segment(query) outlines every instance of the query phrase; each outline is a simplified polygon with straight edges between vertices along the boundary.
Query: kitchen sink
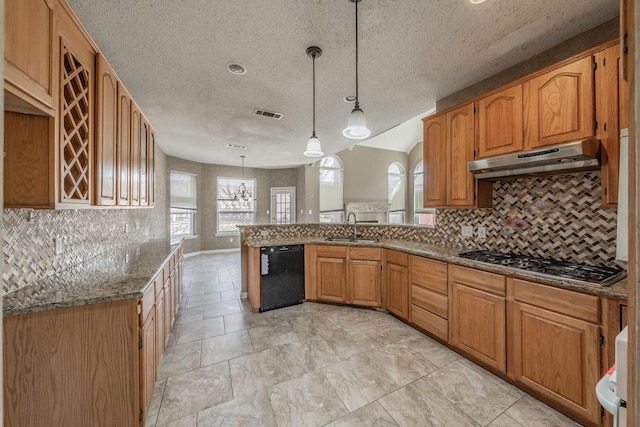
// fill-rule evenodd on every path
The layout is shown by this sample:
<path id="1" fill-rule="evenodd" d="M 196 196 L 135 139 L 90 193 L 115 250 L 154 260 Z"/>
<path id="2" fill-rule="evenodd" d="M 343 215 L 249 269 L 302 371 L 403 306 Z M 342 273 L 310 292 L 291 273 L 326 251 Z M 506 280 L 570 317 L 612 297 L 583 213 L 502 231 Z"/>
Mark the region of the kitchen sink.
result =
<path id="1" fill-rule="evenodd" d="M 329 237 L 324 240 L 332 242 L 351 243 L 377 243 L 378 239 L 353 238 L 342 237 Z"/>

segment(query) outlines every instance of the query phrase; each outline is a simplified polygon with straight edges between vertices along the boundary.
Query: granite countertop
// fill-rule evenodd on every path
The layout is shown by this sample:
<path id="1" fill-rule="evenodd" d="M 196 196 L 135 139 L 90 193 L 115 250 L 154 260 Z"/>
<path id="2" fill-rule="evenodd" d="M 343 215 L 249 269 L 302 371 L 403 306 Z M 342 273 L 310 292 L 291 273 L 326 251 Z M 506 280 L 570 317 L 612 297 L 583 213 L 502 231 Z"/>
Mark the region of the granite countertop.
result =
<path id="1" fill-rule="evenodd" d="M 362 246 L 377 247 L 396 250 L 473 268 L 479 269 L 517 278 L 598 295 L 623 299 L 627 300 L 627 279 L 625 278 L 609 286 L 604 286 L 582 281 L 548 277 L 541 278 L 539 274 L 518 269 L 497 265 L 488 264 L 459 257 L 458 254 L 468 250 L 456 247 L 408 241 L 400 239 L 382 239 L 375 243 L 341 242 L 335 242 L 327 241 L 325 237 L 299 237 L 301 238 L 277 239 L 245 239 L 244 244 L 253 247 L 299 244 L 316 244 Z"/>
<path id="2" fill-rule="evenodd" d="M 159 240 L 141 244 L 124 246 L 86 261 L 10 293 L 6 294 L 3 299 L 3 314 L 7 316 L 110 301 L 142 297 L 143 293 L 161 268 L 178 247 L 167 240 Z"/>

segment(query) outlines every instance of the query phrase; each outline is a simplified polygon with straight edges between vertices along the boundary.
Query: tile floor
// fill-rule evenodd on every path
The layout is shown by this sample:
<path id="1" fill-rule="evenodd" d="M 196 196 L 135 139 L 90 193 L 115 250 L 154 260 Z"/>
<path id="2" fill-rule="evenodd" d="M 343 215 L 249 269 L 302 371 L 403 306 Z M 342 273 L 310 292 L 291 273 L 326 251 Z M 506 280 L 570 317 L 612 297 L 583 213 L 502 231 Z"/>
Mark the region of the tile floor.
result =
<path id="1" fill-rule="evenodd" d="M 240 299 L 240 253 L 226 253 L 185 258 L 183 299 L 160 369 L 146 426 L 188 427 L 223 426 L 467 426 L 515 427 L 522 426 L 574 426 L 578 424 L 389 315 L 377 311 L 309 303 L 253 315 Z"/>

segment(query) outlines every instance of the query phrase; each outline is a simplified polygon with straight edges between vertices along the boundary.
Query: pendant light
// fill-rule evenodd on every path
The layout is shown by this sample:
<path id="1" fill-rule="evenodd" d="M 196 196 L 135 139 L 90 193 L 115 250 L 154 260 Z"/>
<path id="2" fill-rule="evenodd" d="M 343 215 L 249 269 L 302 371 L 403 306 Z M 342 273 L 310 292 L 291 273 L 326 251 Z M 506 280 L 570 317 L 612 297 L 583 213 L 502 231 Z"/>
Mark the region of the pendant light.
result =
<path id="1" fill-rule="evenodd" d="M 371 131 L 367 128 L 365 115 L 359 104 L 358 91 L 358 3 L 362 0 L 348 0 L 351 2 L 355 3 L 356 43 L 356 53 L 355 57 L 356 67 L 356 91 L 354 108 L 350 114 L 347 126 L 342 132 L 344 136 L 350 139 L 364 139 L 371 135 Z"/>
<path id="2" fill-rule="evenodd" d="M 240 200 L 247 201 L 252 197 L 252 191 L 247 190 L 246 186 L 244 182 L 244 162 L 245 156 L 243 155 L 239 157 L 241 157 L 242 161 L 242 174 L 241 183 L 238 187 L 234 194 L 234 199 L 236 202 Z"/>
<path id="3" fill-rule="evenodd" d="M 315 59 L 321 55 L 322 51 L 319 47 L 315 46 L 311 46 L 306 49 L 306 54 L 312 58 L 313 66 L 313 127 L 312 134 L 309 140 L 308 140 L 306 149 L 304 155 L 308 157 L 321 157 L 325 154 L 322 151 L 320 142 L 316 135 L 315 124 L 315 107 L 316 103 L 315 98 Z"/>

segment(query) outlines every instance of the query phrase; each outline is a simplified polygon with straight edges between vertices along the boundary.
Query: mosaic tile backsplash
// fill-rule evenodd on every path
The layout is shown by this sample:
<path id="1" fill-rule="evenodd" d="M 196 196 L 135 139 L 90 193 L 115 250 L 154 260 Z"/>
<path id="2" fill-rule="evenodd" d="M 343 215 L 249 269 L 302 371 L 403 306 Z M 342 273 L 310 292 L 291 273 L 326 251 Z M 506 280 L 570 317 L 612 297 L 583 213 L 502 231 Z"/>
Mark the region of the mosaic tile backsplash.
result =
<path id="1" fill-rule="evenodd" d="M 622 264 L 615 260 L 617 210 L 613 209 L 602 209 L 600 198 L 601 179 L 599 171 L 584 173 L 500 181 L 493 183 L 493 209 L 437 209 L 437 227 L 359 225 L 359 229 L 366 238 L 399 238 L 428 243 L 439 243 L 466 249 L 478 248 L 523 254 L 598 265 Z M 352 227 L 336 224 L 319 226 L 315 225 L 294 224 L 277 230 L 269 226 L 253 227 L 246 230 L 245 238 L 259 238 L 261 231 L 268 230 L 271 237 L 293 238 L 303 235 L 325 236 L 347 236 L 352 231 Z M 461 236 L 461 225 L 473 226 L 475 236 L 467 238 Z M 477 238 L 477 229 L 480 225 L 486 227 L 486 239 Z"/>

